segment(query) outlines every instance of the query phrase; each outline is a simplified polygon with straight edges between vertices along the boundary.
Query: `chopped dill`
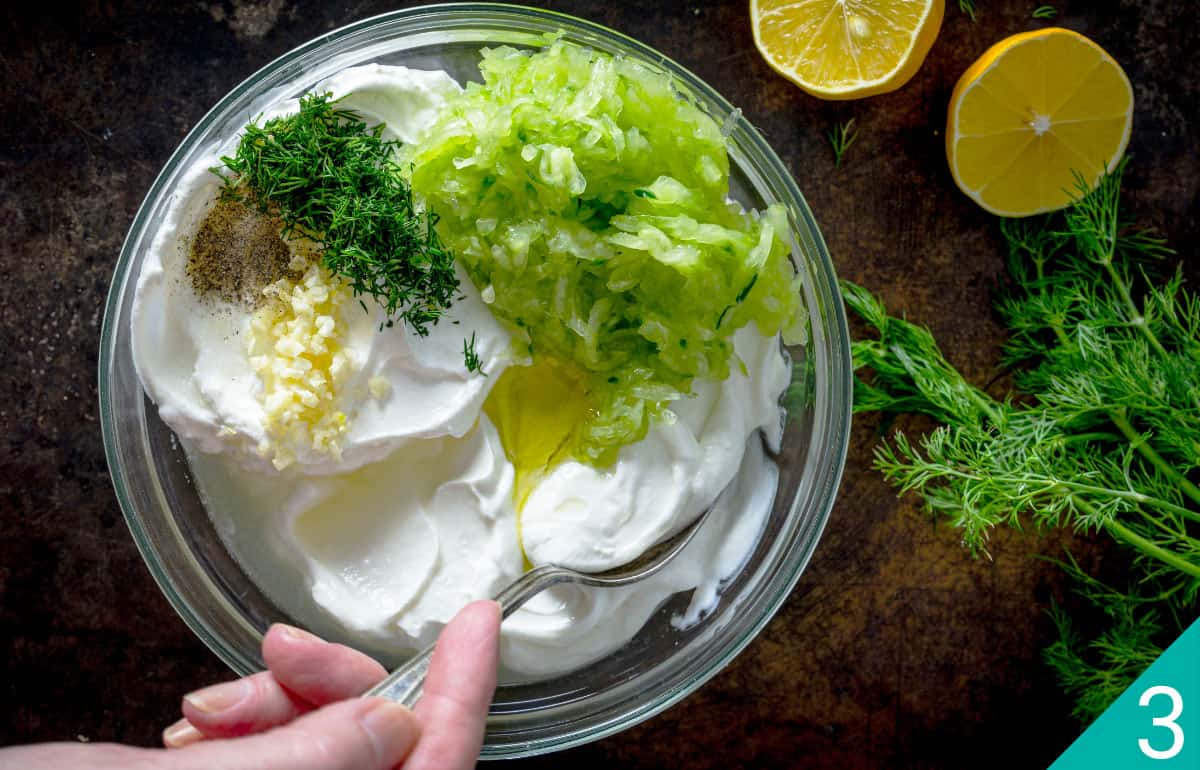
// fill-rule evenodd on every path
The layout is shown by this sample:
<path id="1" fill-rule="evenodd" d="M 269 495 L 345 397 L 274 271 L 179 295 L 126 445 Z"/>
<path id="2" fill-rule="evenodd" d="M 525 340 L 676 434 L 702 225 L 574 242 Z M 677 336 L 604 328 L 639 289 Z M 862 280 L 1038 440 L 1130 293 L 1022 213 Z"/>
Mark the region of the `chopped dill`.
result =
<path id="1" fill-rule="evenodd" d="M 464 339 L 463 346 L 463 354 L 467 371 L 478 373 L 487 378 L 487 373 L 483 371 L 481 359 L 476 349 L 476 335 L 473 331 L 469 340 Z"/>
<path id="2" fill-rule="evenodd" d="M 976 21 L 976 0 L 958 0 L 958 6 L 961 11 L 969 16 L 972 22 Z"/>
<path id="3" fill-rule="evenodd" d="M 337 107 L 330 94 L 309 94 L 301 97 L 298 113 L 247 125 L 234 156 L 221 158 L 228 173 L 214 169 L 224 180 L 224 197 L 253 202 L 281 217 L 284 236 L 310 238 L 320 247 L 323 263 L 330 271 L 346 279 L 356 295 L 372 295 L 385 310 L 389 326 L 398 319 L 422 337 L 450 305 L 458 287 L 452 254 L 443 246 L 434 228 L 438 218 L 432 213 L 419 211 L 393 157 L 399 142 L 382 139 L 383 125 L 369 127 L 358 113 Z"/>
<path id="4" fill-rule="evenodd" d="M 844 154 L 857 138 L 857 131 L 854 117 L 847 121 L 836 125 L 827 135 L 833 150 L 835 163 L 835 167 L 840 167 Z"/>
<path id="5" fill-rule="evenodd" d="M 1053 6 L 1047 5 L 1043 5 L 1036 8 L 1031 14 L 1033 19 L 1047 20 L 1054 19 L 1057 15 L 1057 11 Z"/>

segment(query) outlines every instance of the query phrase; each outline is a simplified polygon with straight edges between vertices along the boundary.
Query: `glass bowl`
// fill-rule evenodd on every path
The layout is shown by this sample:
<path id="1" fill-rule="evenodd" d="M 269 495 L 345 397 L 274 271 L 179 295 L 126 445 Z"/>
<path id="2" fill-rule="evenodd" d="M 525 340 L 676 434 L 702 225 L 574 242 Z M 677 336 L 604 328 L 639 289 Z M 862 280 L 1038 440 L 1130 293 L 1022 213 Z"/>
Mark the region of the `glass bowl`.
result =
<path id="1" fill-rule="evenodd" d="M 791 348 L 792 380 L 786 399 L 790 411 L 781 451 L 774 456 L 780 470 L 779 487 L 770 514 L 744 567 L 726 582 L 717 607 L 699 623 L 680 631 L 670 620 L 686 606 L 687 595 L 670 598 L 627 645 L 590 666 L 553 679 L 498 688 L 488 722 L 483 757 L 498 758 L 544 753 L 595 740 L 629 727 L 671 706 L 717 673 L 752 640 L 784 601 L 812 555 L 832 506 L 845 460 L 852 396 L 848 331 L 831 261 L 812 216 L 786 167 L 739 111 L 697 77 L 653 49 L 607 28 L 564 15 L 516 6 L 457 4 L 410 9 L 376 17 L 327 33 L 278 58 L 233 89 L 191 131 L 158 176 L 137 213 L 117 263 L 104 318 L 99 365 L 99 389 L 105 449 L 116 493 L 134 538 L 157 583 L 184 621 L 230 668 L 243 675 L 262 668 L 258 647 L 269 623 L 291 620 L 258 589 L 223 547 L 190 480 L 185 455 L 142 391 L 132 362 L 130 314 L 140 266 L 184 170 L 271 101 L 298 95 L 342 67 L 375 62 L 446 71 L 461 81 L 478 79 L 478 50 L 488 45 L 538 46 L 549 32 L 602 51 L 638 58 L 671 74 L 681 91 L 689 92 L 729 133 L 732 197 L 754 208 L 781 201 L 792 213 L 793 262 L 802 278 L 809 340 Z"/>

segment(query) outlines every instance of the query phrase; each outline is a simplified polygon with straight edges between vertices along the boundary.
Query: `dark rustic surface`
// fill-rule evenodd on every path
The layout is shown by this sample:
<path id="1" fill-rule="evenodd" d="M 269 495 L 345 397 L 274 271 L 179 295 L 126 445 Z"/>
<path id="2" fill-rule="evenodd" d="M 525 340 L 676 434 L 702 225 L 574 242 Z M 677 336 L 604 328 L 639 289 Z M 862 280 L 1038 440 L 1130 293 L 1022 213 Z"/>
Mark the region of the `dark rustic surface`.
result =
<path id="1" fill-rule="evenodd" d="M 234 84 L 279 54 L 332 27 L 402 5 L 378 2 L 18 2 L 0 17 L 0 231 L 5 234 L 0 302 L 0 563 L 0 744 L 81 737 L 153 745 L 162 726 L 176 718 L 179 694 L 228 673 L 178 620 L 152 583 L 124 526 L 108 480 L 98 427 L 95 364 L 103 299 L 122 238 L 153 176 L 192 124 Z M 757 641 L 717 678 L 668 713 L 625 733 L 561 756 L 527 761 L 526 767 L 578 767 L 1033 768 L 1046 766 L 1078 731 L 1038 656 L 1051 634 L 1042 608 L 1064 587 L 1053 569 L 1030 554 L 1057 553 L 1063 542 L 999 533 L 992 562 L 969 560 L 947 528 L 936 528 L 888 489 L 868 466 L 877 423 L 857 421 L 843 489 L 821 546 L 793 596 Z M 899 92 L 862 102 L 832 104 L 810 98 L 771 72 L 753 49 L 746 2 L 658 3 L 581 0 L 550 4 L 638 37 L 689 67 L 745 110 L 794 172 L 824 232 L 840 274 L 880 292 L 893 308 L 932 326 L 953 361 L 981 383 L 993 373 L 1002 331 L 989 312 L 989 286 L 1003 266 L 994 223 L 952 187 L 942 148 L 945 107 L 955 79 L 987 45 L 1033 26 L 1033 2 L 983 2 L 974 25 L 950 2 L 940 37 L 920 73 Z M 1195 206 L 1200 165 L 1192 120 L 1199 116 L 1196 3 L 1127 1 L 1059 4 L 1059 23 L 1093 36 L 1125 66 L 1138 92 L 1129 189 L 1136 212 L 1184 247 L 1200 236 Z M 824 134 L 849 116 L 857 118 L 861 136 L 836 171 Z"/>

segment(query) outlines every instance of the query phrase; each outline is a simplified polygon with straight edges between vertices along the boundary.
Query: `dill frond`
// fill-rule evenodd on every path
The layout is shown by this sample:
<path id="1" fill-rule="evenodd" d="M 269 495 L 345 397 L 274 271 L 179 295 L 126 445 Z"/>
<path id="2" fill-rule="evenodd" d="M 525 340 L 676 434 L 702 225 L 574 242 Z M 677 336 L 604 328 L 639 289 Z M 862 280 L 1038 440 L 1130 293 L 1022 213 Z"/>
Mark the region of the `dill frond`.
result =
<path id="1" fill-rule="evenodd" d="M 857 138 L 857 131 L 854 117 L 835 126 L 827 135 L 829 141 L 833 150 L 835 162 L 835 167 L 840 167 L 844 154 Z"/>
<path id="2" fill-rule="evenodd" d="M 476 335 L 473 331 L 469 340 L 464 339 L 463 348 L 463 352 L 466 369 L 470 372 L 478 373 L 485 377 L 487 376 L 482 367 L 482 361 L 476 349 Z"/>
<path id="3" fill-rule="evenodd" d="M 1055 609 L 1061 639 L 1045 653 L 1084 719 L 1101 711 L 1200 611 L 1200 391 L 1200 297 L 1186 289 L 1179 269 L 1159 279 L 1163 261 L 1173 254 L 1158 237 L 1127 220 L 1119 205 L 1123 162 L 1092 187 L 1079 178 L 1077 201 L 1062 213 L 1000 223 L 1008 249 L 1008 281 L 995 306 L 1010 331 L 1002 363 L 1012 371 L 1016 390 L 998 399 L 973 386 L 945 358 L 928 330 L 889 315 L 884 305 L 858 286 L 843 284 L 846 304 L 873 328 L 878 338 L 855 341 L 856 411 L 915 412 L 932 416 L 940 426 L 915 440 L 899 432 L 876 449 L 875 465 L 899 491 L 919 494 L 928 513 L 955 525 L 971 553 L 986 553 L 989 534 L 996 526 L 1059 528 L 1104 534 L 1123 546 L 1131 560 L 1132 588 L 1124 592 L 1104 587 L 1075 567 L 1069 570 L 1084 596 L 1108 617 L 1108 627 L 1096 640 L 1079 640 L 1070 620 Z"/>

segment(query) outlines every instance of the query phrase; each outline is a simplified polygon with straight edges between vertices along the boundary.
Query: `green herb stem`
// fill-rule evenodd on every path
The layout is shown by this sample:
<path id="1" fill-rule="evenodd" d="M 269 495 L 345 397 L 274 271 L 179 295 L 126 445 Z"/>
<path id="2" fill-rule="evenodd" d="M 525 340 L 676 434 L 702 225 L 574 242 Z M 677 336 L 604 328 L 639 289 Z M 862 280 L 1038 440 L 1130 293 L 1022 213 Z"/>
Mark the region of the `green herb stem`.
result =
<path id="1" fill-rule="evenodd" d="M 834 154 L 835 167 L 840 167 L 845 153 L 857 138 L 857 131 L 854 118 L 850 118 L 847 122 L 838 124 L 827 135 Z"/>
<path id="2" fill-rule="evenodd" d="M 1093 432 L 1077 433 L 1062 437 L 1064 444 L 1086 444 L 1092 442 L 1110 442 L 1116 440 L 1118 436 L 1110 432 L 1105 432 L 1097 431 Z"/>
<path id="3" fill-rule="evenodd" d="M 1131 288 L 1126 280 L 1119 273 L 1113 264 L 1112 256 L 1110 252 L 1105 259 L 1099 260 L 1113 284 L 1117 289 L 1122 302 L 1130 316 L 1130 321 L 1137 331 L 1158 354 L 1166 356 L 1168 352 L 1147 324 L 1145 317 L 1132 296 Z"/>
<path id="4" fill-rule="evenodd" d="M 1032 473 L 1023 475 L 991 473 L 985 479 L 982 475 L 965 471 L 950 465 L 932 463 L 940 476 L 973 481 L 985 480 L 990 483 L 1022 491 L 1014 499 L 1028 499 L 1034 497 L 1038 490 L 1049 493 L 1059 490 L 1112 497 L 1141 505 L 1145 505 L 1195 521 L 1200 521 L 1200 515 L 1182 506 L 1140 492 L 1102 487 L 1051 476 L 1040 476 Z"/>
<path id="5" fill-rule="evenodd" d="M 1200 488 L 1161 457 L 1145 438 L 1129 421 L 1124 410 L 1110 410 L 1107 414 L 1110 419 L 1135 449 L 1159 472 L 1179 486 L 1180 490 L 1196 503 L 1200 503 Z M 1183 515 L 1200 522 L 1200 515 L 1186 509 Z"/>
<path id="6" fill-rule="evenodd" d="M 1166 564 L 1195 579 L 1200 580 L 1200 565 L 1194 564 L 1138 534 L 1122 523 L 1114 519 L 1105 526 L 1113 535 L 1117 539 Z"/>
<path id="7" fill-rule="evenodd" d="M 976 389 L 972 388 L 967 391 L 967 395 L 979 408 L 987 417 L 992 424 L 998 427 L 1002 426 L 1004 419 L 994 400 L 987 397 Z"/>

